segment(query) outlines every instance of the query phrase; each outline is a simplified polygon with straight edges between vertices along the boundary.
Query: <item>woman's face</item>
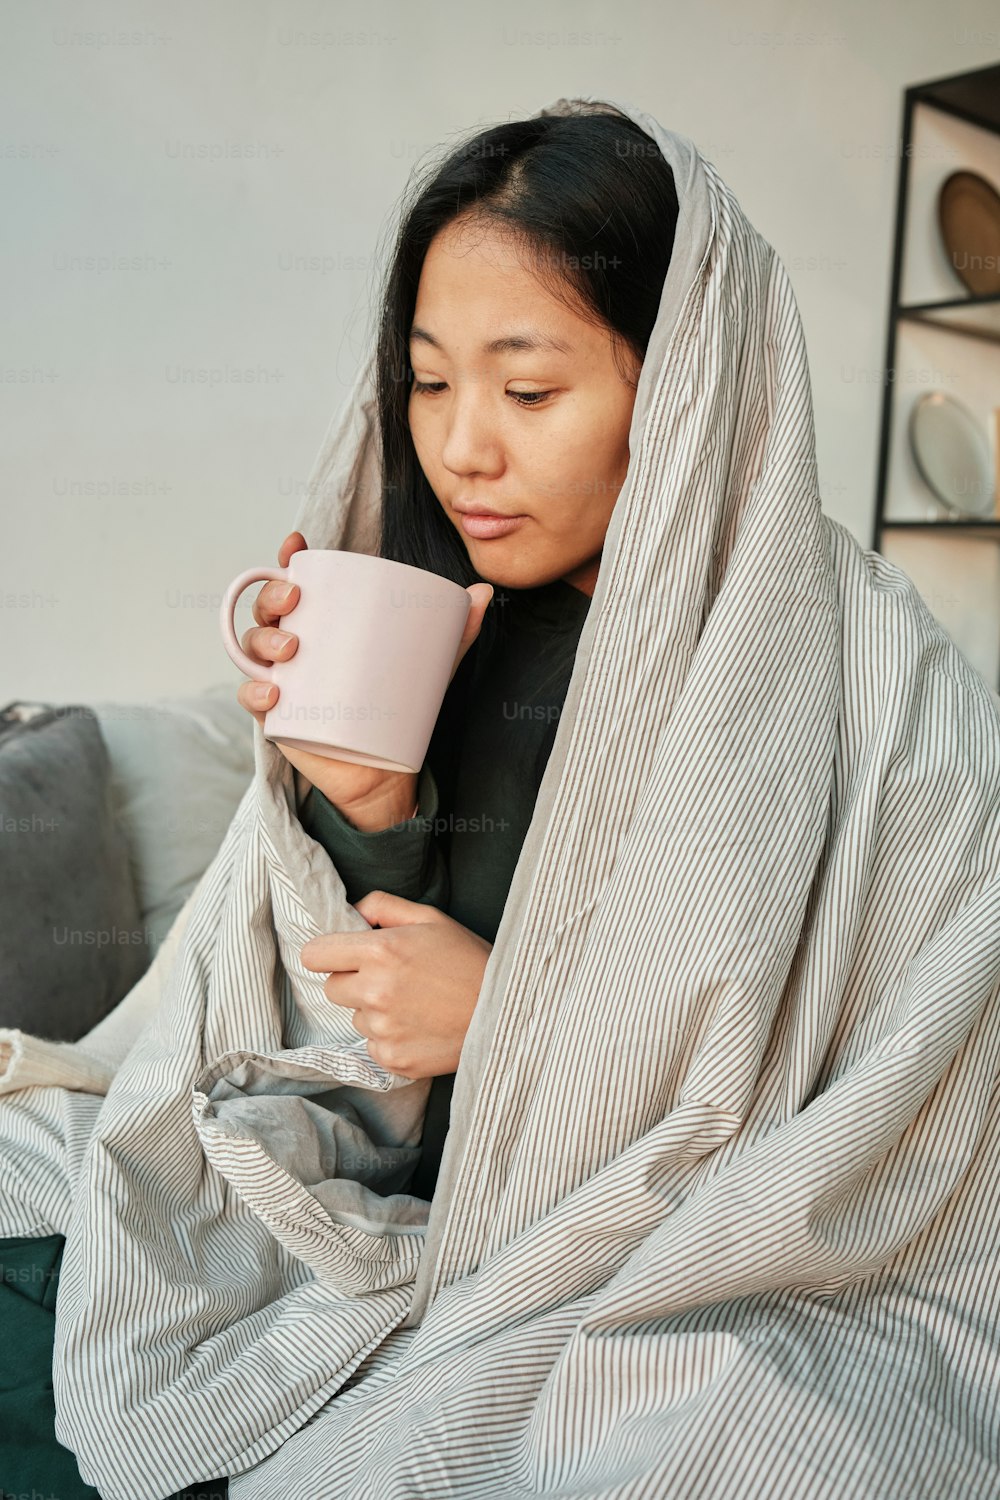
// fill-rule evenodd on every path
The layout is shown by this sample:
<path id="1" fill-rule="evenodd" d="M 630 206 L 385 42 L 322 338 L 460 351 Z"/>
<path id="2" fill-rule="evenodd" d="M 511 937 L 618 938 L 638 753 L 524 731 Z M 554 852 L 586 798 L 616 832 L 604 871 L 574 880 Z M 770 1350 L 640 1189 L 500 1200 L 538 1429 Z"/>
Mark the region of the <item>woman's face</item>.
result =
<path id="1" fill-rule="evenodd" d="M 479 577 L 498 586 L 529 589 L 561 578 L 592 597 L 608 524 L 629 463 L 628 435 L 635 393 L 614 364 L 610 334 L 549 294 L 503 232 L 453 221 L 430 244 L 421 272 L 410 339 L 413 380 L 409 403 L 409 426 L 419 463 L 444 511 L 461 538 Z M 486 508 L 523 519 L 508 534 L 487 539 L 466 534 L 459 508 Z M 640 366 L 633 356 L 631 375 L 636 380 Z M 545 347 L 541 340 L 555 340 L 562 348 Z M 507 341 L 506 348 L 489 348 L 497 340 Z"/>

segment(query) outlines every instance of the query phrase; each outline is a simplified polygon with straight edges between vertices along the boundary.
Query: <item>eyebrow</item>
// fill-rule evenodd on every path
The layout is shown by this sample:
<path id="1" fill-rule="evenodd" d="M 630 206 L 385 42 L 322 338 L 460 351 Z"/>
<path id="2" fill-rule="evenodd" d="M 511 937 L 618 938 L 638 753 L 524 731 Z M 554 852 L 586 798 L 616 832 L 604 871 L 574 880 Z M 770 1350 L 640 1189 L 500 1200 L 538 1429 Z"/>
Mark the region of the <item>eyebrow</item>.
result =
<path id="1" fill-rule="evenodd" d="M 497 337 L 483 344 L 482 351 L 488 355 L 516 352 L 547 351 L 569 354 L 573 352 L 573 346 L 551 336 L 532 329 L 525 329 Z M 444 353 L 443 345 L 427 330 L 415 324 L 410 329 L 410 340 L 424 342 Z"/>

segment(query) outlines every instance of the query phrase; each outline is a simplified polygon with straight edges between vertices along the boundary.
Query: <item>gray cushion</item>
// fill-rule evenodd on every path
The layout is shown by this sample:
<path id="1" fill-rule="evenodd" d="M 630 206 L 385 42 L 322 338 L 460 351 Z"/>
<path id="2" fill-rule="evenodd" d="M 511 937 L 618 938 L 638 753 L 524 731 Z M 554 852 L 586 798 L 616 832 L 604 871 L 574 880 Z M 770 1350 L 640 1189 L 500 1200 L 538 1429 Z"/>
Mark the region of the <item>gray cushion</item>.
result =
<path id="1" fill-rule="evenodd" d="M 0 1025 L 18 1028 L 53 1040 L 76 1041 L 114 1008 L 145 972 L 150 956 L 131 871 L 126 837 L 115 816 L 107 751 L 95 716 L 88 707 L 13 703 L 0 710 L 0 906 Z"/>
<path id="2" fill-rule="evenodd" d="M 110 755 L 115 804 L 129 842 L 133 875 L 153 955 L 157 951 L 176 915 L 216 853 L 254 773 L 254 719 L 235 699 L 243 676 L 188 697 L 163 698 L 150 702 L 97 702 L 92 704 Z"/>

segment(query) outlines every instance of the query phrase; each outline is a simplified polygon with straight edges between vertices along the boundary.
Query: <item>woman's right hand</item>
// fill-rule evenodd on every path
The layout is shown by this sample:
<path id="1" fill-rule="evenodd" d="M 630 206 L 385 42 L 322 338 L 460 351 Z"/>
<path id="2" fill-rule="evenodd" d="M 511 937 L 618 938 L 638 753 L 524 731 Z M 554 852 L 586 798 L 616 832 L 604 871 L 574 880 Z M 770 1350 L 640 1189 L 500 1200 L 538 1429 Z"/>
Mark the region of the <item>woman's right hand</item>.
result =
<path id="1" fill-rule="evenodd" d="M 357 827 L 386 827 L 409 816 L 417 797 L 418 773 L 390 771 L 325 756 L 282 744 L 275 747 Z M 251 659 L 266 665 L 292 658 L 299 642 L 295 635 L 286 631 L 275 637 L 282 616 L 295 608 L 301 591 L 294 583 L 286 597 L 282 592 L 289 586 L 270 580 L 261 588 L 252 608 L 257 625 L 248 629 L 241 638 L 242 649 Z M 479 633 L 485 612 L 493 593 L 492 585 L 481 583 L 468 586 L 472 604 L 449 680 Z M 237 699 L 263 728 L 266 714 L 279 698 L 278 686 L 247 679 L 237 690 Z M 300 532 L 293 532 L 283 540 L 278 552 L 278 566 L 286 568 L 292 555 L 308 545 Z"/>

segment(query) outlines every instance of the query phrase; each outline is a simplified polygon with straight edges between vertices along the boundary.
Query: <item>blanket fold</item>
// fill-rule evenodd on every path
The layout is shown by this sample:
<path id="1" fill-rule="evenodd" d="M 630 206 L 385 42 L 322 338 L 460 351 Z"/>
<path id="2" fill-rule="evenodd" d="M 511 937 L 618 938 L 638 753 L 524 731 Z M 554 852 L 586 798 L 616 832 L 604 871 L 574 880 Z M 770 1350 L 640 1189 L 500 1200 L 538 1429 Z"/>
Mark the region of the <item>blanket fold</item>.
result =
<path id="1" fill-rule="evenodd" d="M 402 1191 L 414 1164 L 428 1082 L 399 1078 L 373 1063 L 343 1008 L 328 1005 L 316 977 L 297 958 L 303 945 L 320 931 L 359 929 L 365 920 L 345 904 L 329 859 L 288 816 L 291 769 L 280 755 L 248 790 L 194 902 L 185 943 L 166 980 L 160 1006 L 114 1076 L 76 1188 L 62 1270 L 54 1368 L 58 1433 L 106 1496 L 151 1497 L 258 1462 L 326 1400 L 403 1317 L 430 1205 Z M 124 1399 L 113 1372 L 123 1364 L 145 1372 L 133 1398 Z M 298 893 L 311 888 L 323 892 L 321 927 Z M 325 881 L 303 868 L 327 861 Z M 137 1292 L 123 1297 L 123 1279 Z"/>
<path id="2" fill-rule="evenodd" d="M 53 1364 L 58 1434 L 106 1500 L 157 1500 L 194 1480 L 229 1473 L 232 1500 L 353 1500 L 417 1496 L 841 1500 L 844 1495 L 985 1500 L 1000 1491 L 1000 1420 L 992 1400 L 1000 1335 L 1000 701 L 959 653 L 903 574 L 820 509 L 807 355 L 787 272 L 694 144 L 623 101 L 558 100 L 552 112 L 615 108 L 640 123 L 673 168 L 681 208 L 673 254 L 634 405 L 629 462 L 547 768 L 455 1078 L 451 1125 L 432 1204 L 408 1193 L 430 1083 L 385 1072 L 299 956 L 315 934 L 366 929 L 330 859 L 298 823 L 292 768 L 257 729 L 255 778 L 187 908 L 152 1011 L 117 1058 L 106 1094 L 38 1080 L 0 1097 L 0 1234 L 66 1232 Z M 380 492 L 371 355 L 325 437 L 297 523 L 311 546 L 374 550 Z"/>

